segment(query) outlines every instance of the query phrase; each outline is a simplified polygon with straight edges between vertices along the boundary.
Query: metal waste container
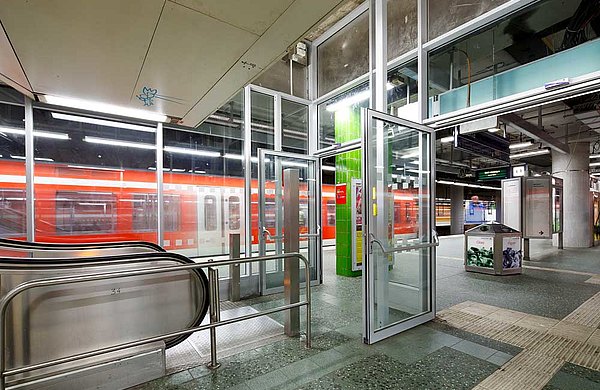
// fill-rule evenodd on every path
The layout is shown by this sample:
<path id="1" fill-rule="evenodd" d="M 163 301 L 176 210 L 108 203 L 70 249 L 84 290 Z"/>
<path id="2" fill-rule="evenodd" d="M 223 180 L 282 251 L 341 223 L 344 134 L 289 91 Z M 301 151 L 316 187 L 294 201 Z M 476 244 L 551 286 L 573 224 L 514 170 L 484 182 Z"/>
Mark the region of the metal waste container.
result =
<path id="1" fill-rule="evenodd" d="M 498 223 L 486 223 L 473 228 L 469 230 L 465 233 L 465 270 L 468 271 L 499 275 L 520 274 L 522 271 L 522 258 L 521 233 L 511 227 Z"/>

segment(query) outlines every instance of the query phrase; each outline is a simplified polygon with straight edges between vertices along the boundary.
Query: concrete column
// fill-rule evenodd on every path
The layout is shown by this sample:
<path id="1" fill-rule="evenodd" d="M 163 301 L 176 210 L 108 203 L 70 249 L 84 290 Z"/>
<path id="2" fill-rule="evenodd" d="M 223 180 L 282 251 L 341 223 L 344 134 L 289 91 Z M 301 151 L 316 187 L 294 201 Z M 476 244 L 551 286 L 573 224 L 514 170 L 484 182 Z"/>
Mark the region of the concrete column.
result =
<path id="1" fill-rule="evenodd" d="M 450 233 L 454 235 L 455 234 L 460 234 L 464 233 L 464 187 L 460 186 L 450 185 L 451 220 Z"/>
<path id="2" fill-rule="evenodd" d="M 563 203 L 563 233 L 564 247 L 583 248 L 592 247 L 592 219 L 590 203 L 589 178 L 589 142 L 570 143 L 571 154 L 565 154 L 552 150 L 552 175 L 563 179 L 564 190 Z M 557 246 L 557 239 L 552 242 Z"/>

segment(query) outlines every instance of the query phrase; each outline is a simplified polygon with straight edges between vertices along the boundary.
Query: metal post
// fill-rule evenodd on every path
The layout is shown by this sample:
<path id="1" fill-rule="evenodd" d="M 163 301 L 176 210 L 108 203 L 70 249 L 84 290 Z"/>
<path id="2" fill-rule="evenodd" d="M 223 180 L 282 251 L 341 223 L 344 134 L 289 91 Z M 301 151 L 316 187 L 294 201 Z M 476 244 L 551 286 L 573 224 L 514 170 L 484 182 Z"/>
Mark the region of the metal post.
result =
<path id="1" fill-rule="evenodd" d="M 235 302 L 240 300 L 240 264 L 236 263 L 229 266 L 230 281 L 229 284 L 229 301 Z M 240 233 L 231 233 L 229 237 L 229 259 L 236 259 L 240 258 Z"/>
<path id="2" fill-rule="evenodd" d="M 218 273 L 218 269 L 212 267 L 208 268 L 210 301 L 210 323 L 212 324 L 220 321 L 220 307 Z M 208 368 L 213 369 L 219 368 L 220 364 L 217 360 L 217 349 L 216 328 L 212 327 L 210 330 L 211 358 L 211 362 L 207 366 Z"/>
<path id="3" fill-rule="evenodd" d="M 25 97 L 25 149 L 26 187 L 26 231 L 27 241 L 32 242 L 35 240 L 35 221 L 34 198 L 34 155 L 35 151 L 34 147 L 33 124 L 33 116 L 32 99 Z"/>
<path id="4" fill-rule="evenodd" d="M 290 253 L 299 252 L 299 169 L 284 169 L 284 229 L 285 233 L 284 238 L 284 253 Z M 284 288 L 285 304 L 295 303 L 300 301 L 299 277 L 299 262 L 297 258 L 287 258 L 284 262 Z M 300 319 L 300 313 L 299 308 L 293 308 L 286 312 L 285 322 L 284 327 L 286 335 L 293 337 L 299 335 Z M 305 283 L 311 283 L 309 278 Z"/>
<path id="5" fill-rule="evenodd" d="M 164 173 L 163 169 L 164 165 L 164 160 L 163 150 L 164 146 L 163 135 L 163 124 L 159 122 L 156 128 L 156 170 L 157 192 L 157 243 L 162 247 L 164 244 L 164 196 L 163 187 Z"/>
<path id="6" fill-rule="evenodd" d="M 524 238 L 523 243 L 523 260 L 525 261 L 529 261 L 530 259 L 530 241 L 528 238 Z"/>
<path id="7" fill-rule="evenodd" d="M 563 242 L 563 233 L 561 232 L 559 233 L 558 234 L 558 249 L 564 249 Z"/>

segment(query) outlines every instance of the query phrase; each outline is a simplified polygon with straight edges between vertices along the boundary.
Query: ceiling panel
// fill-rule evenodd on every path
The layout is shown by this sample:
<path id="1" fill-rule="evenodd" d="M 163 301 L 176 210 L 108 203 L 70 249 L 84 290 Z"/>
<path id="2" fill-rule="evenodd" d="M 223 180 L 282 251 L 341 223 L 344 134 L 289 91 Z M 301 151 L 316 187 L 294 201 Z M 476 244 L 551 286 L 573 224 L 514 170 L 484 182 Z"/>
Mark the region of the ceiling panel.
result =
<path id="1" fill-rule="evenodd" d="M 31 1 L 10 0 L 4 1 L 0 10 L 0 18 L 12 43 L 35 92 L 88 99 L 124 105 L 128 104 L 155 27 L 164 4 L 164 0 L 57 0 Z"/>
<path id="2" fill-rule="evenodd" d="M 184 124 L 191 126 L 197 125 L 234 94 L 244 85 L 250 82 L 272 63 L 280 58 L 289 46 L 301 37 L 313 26 L 326 16 L 340 4 L 341 0 L 296 0 L 286 11 L 259 39 L 243 56 L 192 109 L 183 119 Z"/>
<path id="3" fill-rule="evenodd" d="M 201 0 L 171 0 L 173 1 L 222 21 L 238 27 L 261 36 L 294 1 L 295 0 L 254 0 L 250 1 L 246 0 L 212 1 Z"/>
<path id="4" fill-rule="evenodd" d="M 32 89 L 25 75 L 10 43 L 5 33 L 4 29 L 0 25 L 0 54 L 0 79 L 7 84 L 27 95 L 32 96 L 31 89 Z"/>
<path id="5" fill-rule="evenodd" d="M 150 88 L 153 96 L 152 102 L 155 110 L 171 116 L 182 117 L 240 57 L 259 36 L 171 2 L 167 2 L 137 84 L 132 94 L 132 103 L 142 107 L 149 102 L 144 99 L 144 88 Z"/>

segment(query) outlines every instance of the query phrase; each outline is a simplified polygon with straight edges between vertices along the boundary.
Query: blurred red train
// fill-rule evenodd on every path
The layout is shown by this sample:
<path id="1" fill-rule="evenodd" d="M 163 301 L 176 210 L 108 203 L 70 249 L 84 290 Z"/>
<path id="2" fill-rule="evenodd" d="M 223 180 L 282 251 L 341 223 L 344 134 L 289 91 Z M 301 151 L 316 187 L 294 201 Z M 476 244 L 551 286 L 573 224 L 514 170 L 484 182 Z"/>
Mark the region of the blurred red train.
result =
<path id="1" fill-rule="evenodd" d="M 157 206 L 156 175 L 154 171 L 95 168 L 53 163 L 35 163 L 35 218 L 36 240 L 48 242 L 103 242 L 129 240 L 140 240 L 156 242 Z M 244 229 L 244 180 L 240 178 L 214 176 L 177 171 L 164 173 L 164 248 L 193 256 L 217 255 L 227 253 L 229 233 L 242 233 Z M 0 236 L 24 239 L 25 225 L 25 168 L 22 162 L 0 160 Z M 394 191 L 394 228 L 396 235 L 415 232 L 417 222 L 416 193 L 411 189 Z M 335 244 L 335 189 L 333 185 L 322 185 L 322 236 L 324 245 Z M 258 198 L 257 181 L 252 181 L 252 245 L 258 245 Z M 275 235 L 275 205 L 273 192 L 268 187 L 265 208 L 265 225 Z M 308 210 L 306 190 L 301 188 L 300 220 L 301 232 L 308 232 Z"/>

